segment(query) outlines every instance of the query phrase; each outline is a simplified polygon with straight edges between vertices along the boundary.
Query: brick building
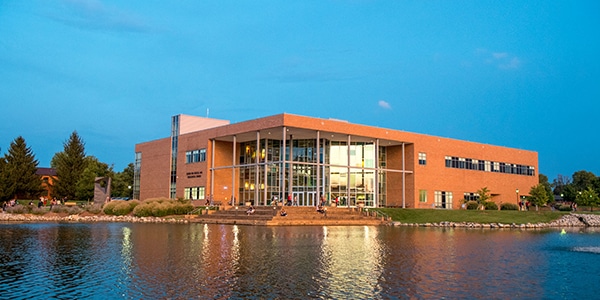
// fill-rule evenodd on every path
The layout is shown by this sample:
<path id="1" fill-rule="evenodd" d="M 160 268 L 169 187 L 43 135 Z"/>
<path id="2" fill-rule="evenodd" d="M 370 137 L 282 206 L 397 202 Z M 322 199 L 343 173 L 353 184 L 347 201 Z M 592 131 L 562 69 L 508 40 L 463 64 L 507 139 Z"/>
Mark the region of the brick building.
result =
<path id="1" fill-rule="evenodd" d="M 292 199 L 304 206 L 314 206 L 321 198 L 328 202 L 337 201 L 340 206 L 363 204 L 368 207 L 393 207 L 458 209 L 465 199 L 477 199 L 476 190 L 487 187 L 496 203 L 515 203 L 537 183 L 538 156 L 536 152 L 349 123 L 343 120 L 314 118 L 286 113 L 232 124 L 228 121 L 185 115 L 173 115 L 171 137 L 137 144 L 135 158 L 134 198 L 141 199 L 160 197 L 202 200 L 209 198 L 222 203 L 244 203 L 249 201 L 257 205 L 269 205 L 273 199 Z"/>

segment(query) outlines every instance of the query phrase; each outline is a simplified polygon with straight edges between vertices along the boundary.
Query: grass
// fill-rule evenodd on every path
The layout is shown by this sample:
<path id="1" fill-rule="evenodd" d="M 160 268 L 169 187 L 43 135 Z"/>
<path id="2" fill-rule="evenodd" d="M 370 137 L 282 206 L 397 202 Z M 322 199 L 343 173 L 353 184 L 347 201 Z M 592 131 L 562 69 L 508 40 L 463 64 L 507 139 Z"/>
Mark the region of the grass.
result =
<path id="1" fill-rule="evenodd" d="M 564 215 L 570 212 L 548 211 L 509 211 L 487 210 L 482 211 L 476 210 L 452 210 L 430 209 L 410 209 L 388 208 L 379 208 L 378 210 L 390 216 L 394 221 L 398 221 L 404 223 L 437 223 L 446 221 L 451 222 L 470 222 L 486 224 L 493 223 L 514 224 L 539 223 L 548 223 L 559 218 Z"/>

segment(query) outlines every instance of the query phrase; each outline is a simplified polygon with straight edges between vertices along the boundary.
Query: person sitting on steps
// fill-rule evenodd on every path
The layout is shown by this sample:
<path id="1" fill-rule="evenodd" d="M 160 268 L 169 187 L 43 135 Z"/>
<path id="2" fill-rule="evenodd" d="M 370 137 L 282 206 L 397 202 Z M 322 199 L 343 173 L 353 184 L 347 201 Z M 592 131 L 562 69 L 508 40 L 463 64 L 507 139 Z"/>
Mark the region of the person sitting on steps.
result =
<path id="1" fill-rule="evenodd" d="M 318 205 L 316 211 L 319 213 L 324 213 L 324 210 L 322 206 L 320 205 Z"/>
<path id="2" fill-rule="evenodd" d="M 254 207 L 253 206 L 249 206 L 247 210 L 247 214 L 248 216 L 254 213 L 255 211 Z"/>

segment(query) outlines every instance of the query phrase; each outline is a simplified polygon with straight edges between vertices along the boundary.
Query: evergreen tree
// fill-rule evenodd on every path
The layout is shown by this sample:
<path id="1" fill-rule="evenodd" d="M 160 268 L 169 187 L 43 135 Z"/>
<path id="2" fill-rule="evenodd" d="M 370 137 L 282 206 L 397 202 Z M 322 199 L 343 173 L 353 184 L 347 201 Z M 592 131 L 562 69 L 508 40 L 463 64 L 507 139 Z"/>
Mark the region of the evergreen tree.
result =
<path id="1" fill-rule="evenodd" d="M 76 199 L 77 188 L 77 184 L 81 178 L 86 166 L 85 156 L 86 158 L 84 143 L 77 133 L 75 130 L 64 144 L 64 151 L 56 153 L 51 162 L 51 166 L 56 170 L 57 176 L 57 180 L 55 181 L 53 190 L 56 197 L 71 199 Z"/>
<path id="2" fill-rule="evenodd" d="M 7 172 L 5 171 L 6 167 L 6 161 L 4 157 L 0 157 L 0 201 L 5 201 L 10 199 L 12 195 L 11 196 L 12 193 L 8 191 L 8 187 L 7 182 L 8 184 Z"/>
<path id="3" fill-rule="evenodd" d="M 41 177 L 36 174 L 38 163 L 30 147 L 27 147 L 24 137 L 18 136 L 11 144 L 4 158 L 2 175 L 4 191 L 3 193 L 8 195 L 17 199 L 33 199 L 38 197 L 43 191 Z"/>

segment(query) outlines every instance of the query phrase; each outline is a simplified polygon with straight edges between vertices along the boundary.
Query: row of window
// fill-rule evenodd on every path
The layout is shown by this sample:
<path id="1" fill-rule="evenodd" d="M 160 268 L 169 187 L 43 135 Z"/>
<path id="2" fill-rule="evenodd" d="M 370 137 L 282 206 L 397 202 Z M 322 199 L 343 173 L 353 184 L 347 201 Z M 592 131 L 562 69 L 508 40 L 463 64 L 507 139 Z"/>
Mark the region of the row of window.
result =
<path id="1" fill-rule="evenodd" d="M 464 193 L 464 200 L 467 201 L 478 201 L 480 196 L 476 193 Z M 427 190 L 419 190 L 419 201 L 423 203 L 426 203 L 427 201 Z M 451 195 L 451 191 L 446 193 L 450 193 Z"/>
<path id="2" fill-rule="evenodd" d="M 198 200 L 205 199 L 205 187 L 186 187 L 184 190 L 184 199 Z"/>
<path id="3" fill-rule="evenodd" d="M 434 207 L 437 208 L 452 209 L 453 194 L 452 192 L 444 191 L 434 191 Z M 427 203 L 427 190 L 419 190 L 419 201 L 423 203 Z"/>
<path id="4" fill-rule="evenodd" d="M 186 163 L 191 163 L 202 162 L 206 161 L 206 150 L 205 148 L 203 149 L 199 149 L 188 151 L 186 151 Z"/>
<path id="5" fill-rule="evenodd" d="M 489 172 L 497 172 L 502 173 L 523 175 L 530 176 L 535 176 L 535 167 L 530 166 L 515 164 L 474 159 L 450 156 L 445 156 L 445 166 L 449 168 L 454 168 L 463 169 L 484 171 Z"/>

